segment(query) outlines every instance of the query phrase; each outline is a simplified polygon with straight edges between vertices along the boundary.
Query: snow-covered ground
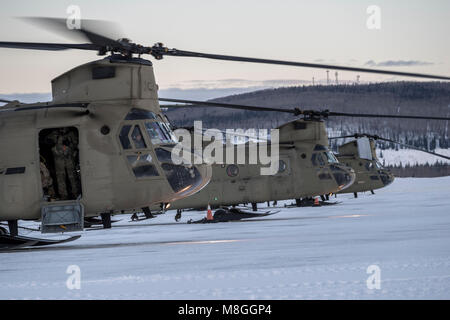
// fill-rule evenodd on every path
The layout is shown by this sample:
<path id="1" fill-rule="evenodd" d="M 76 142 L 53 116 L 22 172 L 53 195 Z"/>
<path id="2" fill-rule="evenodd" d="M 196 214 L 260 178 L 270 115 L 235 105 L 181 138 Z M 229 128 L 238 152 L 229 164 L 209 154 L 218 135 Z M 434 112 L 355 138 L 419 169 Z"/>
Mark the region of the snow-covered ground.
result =
<path id="1" fill-rule="evenodd" d="M 404 167 L 406 164 L 413 165 L 419 164 L 420 165 L 427 163 L 431 165 L 437 162 L 450 164 L 450 160 L 439 157 L 423 152 L 415 150 L 409 149 L 400 149 L 396 151 L 395 149 L 390 149 L 382 150 L 378 148 L 377 151 L 377 155 L 381 163 L 387 166 L 392 165 L 397 165 L 402 164 Z M 444 149 L 436 148 L 433 152 L 449 157 L 450 157 L 450 149 Z"/>
<path id="2" fill-rule="evenodd" d="M 450 177 L 437 178 L 399 178 L 391 185 L 378 191 L 375 195 L 365 194 L 355 199 L 350 195 L 341 195 L 336 199 L 342 203 L 332 206 L 301 208 L 280 208 L 278 213 L 258 220 L 211 224 L 185 224 L 189 218 L 197 219 L 205 216 L 205 212 L 186 212 L 179 223 L 174 222 L 172 211 L 153 219 L 139 222 L 129 222 L 129 215 L 115 216 L 120 220 L 112 229 L 84 231 L 81 239 L 74 242 L 46 248 L 38 248 L 0 254 L 0 299 L 411 299 L 450 299 Z M 68 290 L 66 283 L 69 276 L 66 271 L 71 264 L 80 267 L 81 289 Z M 380 289 L 368 289 L 367 280 L 378 273 L 366 273 L 370 265 L 372 270 L 379 270 Z M 261 210 L 267 209 L 261 204 Z"/>

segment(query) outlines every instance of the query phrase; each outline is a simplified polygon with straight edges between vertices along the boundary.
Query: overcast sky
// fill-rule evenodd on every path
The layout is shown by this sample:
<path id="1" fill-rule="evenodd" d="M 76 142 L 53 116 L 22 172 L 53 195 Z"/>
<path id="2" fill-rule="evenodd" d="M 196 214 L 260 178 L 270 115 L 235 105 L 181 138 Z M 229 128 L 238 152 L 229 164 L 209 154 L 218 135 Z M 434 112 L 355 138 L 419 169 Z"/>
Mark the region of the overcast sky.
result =
<path id="1" fill-rule="evenodd" d="M 61 37 L 13 18 L 23 16 L 40 16 L 67 17 L 66 9 L 70 5 L 79 5 L 82 18 L 109 20 L 120 24 L 124 36 L 144 45 L 162 42 L 167 46 L 185 50 L 298 61 L 370 67 L 445 75 L 450 75 L 450 44 L 448 40 L 450 28 L 450 0 L 411 1 L 401 0 L 392 1 L 336 0 L 306 1 L 260 0 L 250 1 L 184 0 L 174 1 L 170 0 L 84 1 L 79 0 L 65 1 L 40 0 L 36 1 L 15 0 L 1 2 L 0 21 L 0 41 L 65 42 Z M 155 73 L 160 88 L 243 87 L 257 83 L 276 84 L 310 81 L 314 77 L 318 81 L 327 79 L 325 70 L 320 70 L 185 58 L 168 57 L 161 61 L 154 61 Z M 0 94 L 16 93 L 51 92 L 50 80 L 74 66 L 99 58 L 94 53 L 73 50 L 60 52 L 33 51 L 6 49 L 0 48 Z M 366 11 L 370 5 L 377 5 L 381 10 L 380 29 L 368 29 L 367 22 L 370 15 Z M 401 78 L 386 76 L 361 74 L 361 81 L 387 81 Z M 339 72 L 339 78 L 343 80 L 355 80 L 357 73 Z"/>

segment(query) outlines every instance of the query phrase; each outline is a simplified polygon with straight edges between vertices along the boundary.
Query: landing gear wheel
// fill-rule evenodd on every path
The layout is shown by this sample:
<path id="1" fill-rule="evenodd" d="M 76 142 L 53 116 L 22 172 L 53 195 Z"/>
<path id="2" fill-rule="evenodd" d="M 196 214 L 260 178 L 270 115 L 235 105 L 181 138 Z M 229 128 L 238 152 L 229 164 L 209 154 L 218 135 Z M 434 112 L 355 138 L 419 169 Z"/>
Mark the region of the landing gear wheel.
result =
<path id="1" fill-rule="evenodd" d="M 18 224 L 17 220 L 9 220 L 8 222 L 9 230 L 9 234 L 14 237 L 14 236 L 18 236 Z"/>
<path id="2" fill-rule="evenodd" d="M 102 213 L 101 215 L 103 227 L 105 229 L 110 229 L 111 227 L 111 214 L 109 213 Z"/>
<path id="3" fill-rule="evenodd" d="M 181 218 L 182 214 L 182 210 L 181 209 L 177 209 L 177 212 L 175 216 L 175 221 L 178 222 Z"/>

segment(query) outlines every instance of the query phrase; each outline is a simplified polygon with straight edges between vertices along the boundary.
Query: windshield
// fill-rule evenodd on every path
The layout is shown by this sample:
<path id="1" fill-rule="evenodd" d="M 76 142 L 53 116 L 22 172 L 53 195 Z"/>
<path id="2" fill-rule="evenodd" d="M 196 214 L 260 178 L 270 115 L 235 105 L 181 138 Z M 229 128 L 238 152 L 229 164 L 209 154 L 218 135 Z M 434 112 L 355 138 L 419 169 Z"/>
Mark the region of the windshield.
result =
<path id="1" fill-rule="evenodd" d="M 145 125 L 146 130 L 151 140 L 152 144 L 169 144 L 176 143 L 177 141 L 174 135 L 168 126 L 163 122 L 146 122 Z"/>
<path id="2" fill-rule="evenodd" d="M 338 163 L 338 160 L 337 159 L 331 151 L 326 151 L 328 152 L 324 152 L 325 155 L 329 163 Z"/>

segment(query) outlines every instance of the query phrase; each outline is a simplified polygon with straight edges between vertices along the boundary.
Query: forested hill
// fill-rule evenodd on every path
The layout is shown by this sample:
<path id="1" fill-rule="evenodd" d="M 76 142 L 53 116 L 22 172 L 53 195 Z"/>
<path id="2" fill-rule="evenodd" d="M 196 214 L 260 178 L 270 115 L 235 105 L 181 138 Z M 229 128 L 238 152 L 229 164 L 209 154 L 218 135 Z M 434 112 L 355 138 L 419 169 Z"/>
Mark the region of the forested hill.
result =
<path id="1" fill-rule="evenodd" d="M 287 87 L 257 91 L 243 94 L 229 96 L 213 100 L 221 102 L 270 107 L 287 108 L 298 107 L 302 109 L 311 109 L 337 111 L 352 113 L 365 113 L 386 114 L 450 116 L 450 82 L 388 82 L 386 83 L 339 85 L 327 85 Z M 363 132 L 375 134 L 419 146 L 426 146 L 432 149 L 436 147 L 450 148 L 450 144 L 447 131 L 448 121 L 437 121 L 385 119 L 351 118 L 330 118 L 327 122 L 330 135 Z M 167 111 L 168 116 L 177 126 L 191 126 L 194 120 L 202 120 L 204 127 L 225 129 L 226 128 L 275 128 L 283 123 L 294 119 L 292 115 L 272 112 L 258 112 L 206 107 L 202 108 L 195 107 L 172 110 Z"/>

